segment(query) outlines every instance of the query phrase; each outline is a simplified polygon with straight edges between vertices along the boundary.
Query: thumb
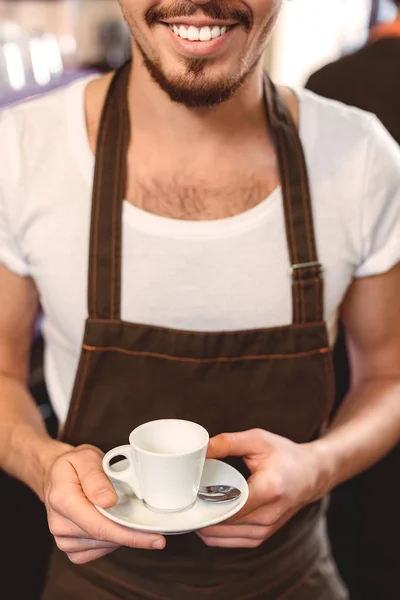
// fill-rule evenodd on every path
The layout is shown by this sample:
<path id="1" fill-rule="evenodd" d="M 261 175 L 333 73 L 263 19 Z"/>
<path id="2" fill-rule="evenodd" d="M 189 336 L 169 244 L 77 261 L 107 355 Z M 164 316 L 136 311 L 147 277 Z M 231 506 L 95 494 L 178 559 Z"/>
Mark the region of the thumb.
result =
<path id="1" fill-rule="evenodd" d="M 100 450 L 94 447 L 85 446 L 78 449 L 73 458 L 73 465 L 77 474 L 83 491 L 88 500 L 102 508 L 109 508 L 115 505 L 118 500 L 117 494 L 111 482 L 105 473 L 102 466 L 102 454 Z"/>
<path id="2" fill-rule="evenodd" d="M 248 431 L 233 433 L 225 433 L 216 436 L 209 441 L 207 456 L 209 458 L 222 459 L 231 456 L 241 456 L 239 457 L 253 456 L 265 451 L 267 442 L 267 432 L 259 429 L 248 430 Z"/>

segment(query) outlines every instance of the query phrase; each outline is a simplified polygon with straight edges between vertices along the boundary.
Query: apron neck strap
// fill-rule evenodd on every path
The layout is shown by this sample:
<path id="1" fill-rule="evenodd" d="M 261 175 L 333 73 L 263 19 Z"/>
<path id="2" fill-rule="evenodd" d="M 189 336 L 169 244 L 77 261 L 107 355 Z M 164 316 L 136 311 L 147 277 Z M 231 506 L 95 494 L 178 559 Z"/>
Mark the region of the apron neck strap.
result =
<path id="1" fill-rule="evenodd" d="M 115 74 L 107 95 L 100 124 L 96 152 L 96 164 L 94 177 L 90 242 L 88 300 L 89 317 L 93 319 L 119 320 L 121 304 L 122 214 L 122 205 L 125 194 L 127 169 L 126 165 L 130 131 L 130 122 L 127 95 L 131 61 L 127 61 Z M 293 324 L 320 322 L 323 318 L 323 283 L 316 250 L 309 185 L 306 164 L 301 142 L 294 122 L 289 111 L 269 77 L 265 75 L 265 106 L 269 126 L 277 151 L 281 180 L 287 238 L 291 267 L 293 306 Z"/>
<path id="2" fill-rule="evenodd" d="M 314 231 L 311 198 L 307 167 L 302 144 L 296 125 L 288 108 L 270 78 L 265 73 L 265 102 L 269 128 L 276 148 L 280 173 L 287 240 L 290 262 L 289 274 L 292 280 L 293 314 L 293 324 L 319 322 L 323 320 L 323 289 L 322 268 L 318 259 Z"/>
<path id="3" fill-rule="evenodd" d="M 126 190 L 126 170 L 127 152 L 129 144 L 130 126 L 127 96 L 130 67 L 130 61 L 118 70 L 114 76 L 106 98 L 99 129 L 96 152 L 96 162 L 93 187 L 89 261 L 88 308 L 90 318 L 120 320 L 121 293 L 122 225 L 122 204 Z"/>

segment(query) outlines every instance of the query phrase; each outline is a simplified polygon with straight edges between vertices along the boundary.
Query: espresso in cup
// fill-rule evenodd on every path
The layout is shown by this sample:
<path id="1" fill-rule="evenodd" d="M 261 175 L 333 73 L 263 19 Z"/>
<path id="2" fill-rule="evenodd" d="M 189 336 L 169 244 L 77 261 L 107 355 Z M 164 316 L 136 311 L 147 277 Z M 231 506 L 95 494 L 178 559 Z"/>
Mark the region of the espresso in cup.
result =
<path id="1" fill-rule="evenodd" d="M 138 498 L 142 500 L 149 509 L 159 512 L 176 512 L 186 510 L 194 505 L 200 485 L 210 435 L 202 426 L 190 421 L 174 419 L 163 419 L 145 423 L 132 431 L 129 437 L 129 445 L 119 446 L 109 451 L 103 458 L 103 468 L 110 479 L 128 484 Z M 114 470 L 109 461 L 120 456 L 126 458 L 128 463 L 124 470 Z"/>

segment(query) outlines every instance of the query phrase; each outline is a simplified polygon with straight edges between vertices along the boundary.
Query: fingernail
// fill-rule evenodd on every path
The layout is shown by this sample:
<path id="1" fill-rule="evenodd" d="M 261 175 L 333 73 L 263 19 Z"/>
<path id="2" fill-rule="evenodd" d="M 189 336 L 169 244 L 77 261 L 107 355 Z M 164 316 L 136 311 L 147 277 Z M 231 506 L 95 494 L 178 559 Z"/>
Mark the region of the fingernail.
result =
<path id="1" fill-rule="evenodd" d="M 152 548 L 155 549 L 161 550 L 164 549 L 165 545 L 165 542 L 162 540 L 157 540 L 152 544 Z"/>

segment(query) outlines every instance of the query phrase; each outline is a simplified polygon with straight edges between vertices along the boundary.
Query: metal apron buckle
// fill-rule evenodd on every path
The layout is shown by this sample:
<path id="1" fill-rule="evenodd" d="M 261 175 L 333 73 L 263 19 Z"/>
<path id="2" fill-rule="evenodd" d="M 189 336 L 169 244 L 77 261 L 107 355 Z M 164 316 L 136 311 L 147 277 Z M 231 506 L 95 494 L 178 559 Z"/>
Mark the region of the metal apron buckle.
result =
<path id="1" fill-rule="evenodd" d="M 315 261 L 313 262 L 294 264 L 289 268 L 289 275 L 294 279 L 297 273 L 302 270 L 305 269 L 318 269 L 319 274 L 321 274 L 324 270 L 323 266 L 322 265 L 319 261 Z"/>

